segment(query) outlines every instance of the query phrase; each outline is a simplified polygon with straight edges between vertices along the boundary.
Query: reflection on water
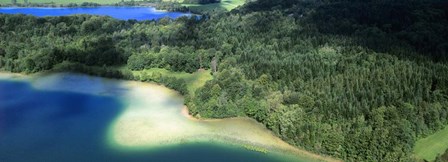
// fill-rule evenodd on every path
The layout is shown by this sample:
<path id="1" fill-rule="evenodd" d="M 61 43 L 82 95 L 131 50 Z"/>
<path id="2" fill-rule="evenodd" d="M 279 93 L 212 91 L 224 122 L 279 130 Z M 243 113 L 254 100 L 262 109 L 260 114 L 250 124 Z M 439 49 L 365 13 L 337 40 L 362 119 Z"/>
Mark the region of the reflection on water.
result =
<path id="1" fill-rule="evenodd" d="M 68 74 L 56 74 L 43 77 L 27 79 L 23 81 L 0 79 L 0 161 L 151 161 L 257 161 L 305 161 L 303 157 L 291 156 L 280 158 L 279 155 L 286 156 L 286 154 L 278 154 L 275 150 L 294 150 L 280 140 L 254 121 L 246 119 L 231 119 L 212 121 L 201 121 L 190 119 L 181 114 L 183 99 L 173 91 L 157 85 L 140 83 L 109 80 L 82 75 Z M 248 144 L 269 149 L 268 154 L 247 150 L 241 146 Z"/>

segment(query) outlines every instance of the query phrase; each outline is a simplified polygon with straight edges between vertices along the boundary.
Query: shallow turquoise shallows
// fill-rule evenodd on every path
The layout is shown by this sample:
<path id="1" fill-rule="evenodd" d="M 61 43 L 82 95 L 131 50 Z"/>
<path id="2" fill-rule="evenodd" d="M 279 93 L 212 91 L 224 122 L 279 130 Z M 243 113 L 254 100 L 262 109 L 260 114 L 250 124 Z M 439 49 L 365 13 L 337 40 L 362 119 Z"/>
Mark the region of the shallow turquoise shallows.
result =
<path id="1" fill-rule="evenodd" d="M 59 90 L 47 90 L 36 88 L 27 81 L 0 79 L 0 162 L 65 162 L 70 161 L 77 162 L 92 161 L 123 162 L 134 161 L 138 162 L 161 161 L 227 161 L 242 161 L 246 162 L 279 161 L 279 158 L 271 155 L 247 150 L 242 147 L 206 142 L 189 143 L 145 149 L 129 150 L 114 149 L 108 144 L 107 133 L 111 122 L 124 111 L 126 107 L 119 96 L 85 93 Z M 127 92 L 120 84 L 104 83 L 103 79 L 93 79 L 80 75 L 63 75 L 57 76 L 70 79 L 75 78 L 78 84 L 84 84 L 86 88 L 79 91 L 87 91 L 106 86 L 116 93 Z M 53 87 L 65 86 L 70 81 L 66 79 L 62 84 L 45 82 L 46 86 Z"/>
<path id="2" fill-rule="evenodd" d="M 188 16 L 192 15 L 188 13 L 174 12 L 170 12 L 157 10 L 152 7 L 122 7 L 106 6 L 101 7 L 91 7 L 63 8 L 28 8 L 6 7 L 0 8 L 0 13 L 9 14 L 27 14 L 36 16 L 40 17 L 49 16 L 65 16 L 77 14 L 86 14 L 106 16 L 110 16 L 117 19 L 124 20 L 134 19 L 137 20 L 157 20 L 165 17 L 176 18 L 183 16 Z"/>

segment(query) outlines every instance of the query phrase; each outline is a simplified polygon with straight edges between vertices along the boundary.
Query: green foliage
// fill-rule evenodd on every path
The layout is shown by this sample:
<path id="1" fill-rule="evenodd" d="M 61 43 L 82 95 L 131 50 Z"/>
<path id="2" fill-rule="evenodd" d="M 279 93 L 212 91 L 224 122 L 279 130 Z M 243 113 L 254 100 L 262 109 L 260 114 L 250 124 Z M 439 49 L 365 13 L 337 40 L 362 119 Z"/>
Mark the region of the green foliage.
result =
<path id="1" fill-rule="evenodd" d="M 171 88 L 178 89 L 182 94 L 187 95 L 194 95 L 194 93 L 198 88 L 203 86 L 207 81 L 213 79 L 209 71 L 203 70 L 198 71 L 193 73 L 179 72 L 170 71 L 165 69 L 155 68 L 152 68 L 139 71 L 132 71 L 132 75 L 134 76 L 134 80 L 144 81 L 149 82 L 155 82 L 163 84 Z M 165 81 L 169 81 L 166 84 Z M 168 84 L 173 84 L 174 86 Z M 182 83 L 185 82 L 185 86 L 184 83 Z"/>
<path id="2" fill-rule="evenodd" d="M 93 66 L 114 65 L 123 64 L 127 58 L 127 53 L 121 48 L 117 48 L 114 44 L 116 43 L 111 36 L 107 34 L 129 24 L 123 21 L 117 21 L 107 17 L 89 16 L 84 15 L 75 17 L 60 17 L 38 18 L 20 15 L 0 15 L 0 22 L 2 22 L 0 37 L 1 37 L 0 47 L 4 52 L 2 61 L 6 63 L 4 69 L 17 72 L 24 71 L 33 72 L 47 70 L 51 69 L 55 65 L 64 61 L 77 62 Z M 115 25 L 107 25 L 113 23 Z"/>
<path id="3" fill-rule="evenodd" d="M 201 19 L 192 18 L 164 19 L 157 21 L 118 21 L 110 18 L 84 15 L 38 18 L 21 15 L 0 15 L 0 69 L 17 72 L 34 72 L 52 69 L 67 61 L 77 64 L 64 69 L 88 65 L 98 67 L 124 66 L 134 70 L 135 80 L 160 82 L 183 93 L 187 94 L 186 101 L 193 115 L 206 118 L 221 118 L 247 116 L 256 119 L 284 140 L 296 146 L 349 161 L 412 161 L 412 151 L 416 141 L 448 125 L 448 69 L 446 51 L 447 34 L 446 3 L 435 0 L 415 1 L 349 1 L 345 0 L 315 1 L 293 0 L 259 0 L 227 13 L 211 13 Z M 212 79 L 209 73 L 197 84 L 183 75 L 196 71 L 201 68 L 210 68 L 213 73 Z"/>
<path id="4" fill-rule="evenodd" d="M 177 91 L 181 94 L 184 95 L 188 95 L 188 91 L 187 86 L 185 80 L 181 79 L 178 79 L 174 77 L 161 77 L 159 81 L 161 83 L 162 83 L 169 88 L 171 88 Z"/>
<path id="5" fill-rule="evenodd" d="M 82 73 L 95 76 L 99 76 L 103 77 L 121 79 L 126 79 L 130 80 L 134 79 L 134 77 L 131 72 L 132 71 L 124 70 L 120 70 L 108 67 L 103 67 L 89 66 L 83 65 L 85 64 L 66 62 L 62 62 L 62 63 L 55 65 L 51 70 L 47 71 L 48 73 L 55 72 L 67 72 Z"/>
<path id="6" fill-rule="evenodd" d="M 448 67 L 443 61 L 447 57 L 437 51 L 423 50 L 404 35 L 413 35 L 403 30 L 388 30 L 374 26 L 374 24 L 398 23 L 392 20 L 388 22 L 377 22 L 382 19 L 365 15 L 363 21 L 373 21 L 368 24 L 355 26 L 364 22 L 349 22 L 357 28 L 341 32 L 345 27 L 341 25 L 324 24 L 332 17 L 339 17 L 333 21 L 339 23 L 346 22 L 359 12 L 348 10 L 346 16 L 330 12 L 343 11 L 341 7 L 357 8 L 361 3 L 338 5 L 331 3 L 310 3 L 303 1 L 259 1 L 250 4 L 234 14 L 218 15 L 203 24 L 204 30 L 199 31 L 200 36 L 205 42 L 207 48 L 214 48 L 226 54 L 221 59 L 216 78 L 198 91 L 198 95 L 192 100 L 196 110 L 191 113 L 206 117 L 215 117 L 239 116 L 238 112 L 244 112 L 244 116 L 255 118 L 288 142 L 305 148 L 351 161 L 405 161 L 410 160 L 415 141 L 425 135 L 440 129 L 447 124 L 447 92 L 446 83 Z M 233 82 L 225 82 L 221 75 L 232 78 L 228 71 L 229 67 L 241 69 L 241 79 Z M 236 102 L 236 110 L 217 107 L 220 96 L 215 93 L 216 88 L 225 94 L 230 108 Z M 445 42 L 445 29 L 431 31 L 436 41 L 429 43 L 438 47 Z M 440 27 L 448 24 L 440 18 L 425 19 L 426 23 L 439 23 Z M 238 91 L 230 91 L 235 82 L 245 86 Z M 421 23 L 422 19 L 413 19 L 406 26 L 410 26 Z M 405 7 L 407 12 L 417 12 L 418 9 Z M 386 11 L 390 9 L 387 3 L 381 3 Z M 432 6 L 424 5 L 425 10 L 430 10 Z M 372 12 L 370 7 L 365 7 L 366 12 Z M 423 43 L 423 38 L 415 38 Z M 264 9 L 258 5 L 267 5 Z"/>

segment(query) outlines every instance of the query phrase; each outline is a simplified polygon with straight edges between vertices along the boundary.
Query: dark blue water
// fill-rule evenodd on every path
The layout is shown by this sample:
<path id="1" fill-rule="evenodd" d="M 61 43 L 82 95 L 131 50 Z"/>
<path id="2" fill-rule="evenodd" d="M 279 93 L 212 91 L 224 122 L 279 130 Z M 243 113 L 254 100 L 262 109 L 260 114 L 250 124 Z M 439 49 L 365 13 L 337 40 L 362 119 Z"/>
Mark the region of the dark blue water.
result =
<path id="1" fill-rule="evenodd" d="M 187 13 L 175 12 L 171 12 L 159 11 L 152 7 L 120 7 L 106 6 L 104 7 L 95 7 L 81 8 L 83 7 L 75 8 L 20 8 L 12 7 L 0 8 L 0 13 L 11 14 L 28 14 L 40 17 L 47 16 L 64 16 L 78 14 L 88 14 L 95 15 L 110 16 L 117 19 L 126 20 L 132 19 L 139 20 L 155 20 L 166 17 L 177 18 L 183 16 L 191 16 Z"/>
<path id="2" fill-rule="evenodd" d="M 33 88 L 26 82 L 0 80 L 0 162 L 50 162 L 71 161 L 75 162 L 94 161 L 146 161 L 227 161 L 254 161 L 258 162 L 267 161 L 278 161 L 278 159 L 265 154 L 246 150 L 243 148 L 227 146 L 210 143 L 182 144 L 180 145 L 142 150 L 115 150 L 108 144 L 107 137 L 108 128 L 113 120 L 121 113 L 124 108 L 119 98 L 92 95 L 80 93 L 38 90 Z"/>

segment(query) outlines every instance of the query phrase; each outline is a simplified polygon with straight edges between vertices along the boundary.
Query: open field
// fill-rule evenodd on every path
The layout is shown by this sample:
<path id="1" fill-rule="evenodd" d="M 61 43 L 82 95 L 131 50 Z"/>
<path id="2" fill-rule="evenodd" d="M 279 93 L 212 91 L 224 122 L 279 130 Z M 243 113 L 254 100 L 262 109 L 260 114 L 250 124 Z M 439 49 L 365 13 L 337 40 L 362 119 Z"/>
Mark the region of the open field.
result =
<path id="1" fill-rule="evenodd" d="M 147 69 L 140 71 L 132 71 L 133 75 L 136 76 L 136 75 L 141 77 L 143 75 L 152 75 L 155 73 L 159 73 L 163 76 L 168 77 L 172 77 L 184 79 L 186 81 L 188 90 L 190 94 L 194 94 L 195 90 L 199 88 L 205 84 L 205 82 L 212 79 L 212 75 L 210 74 L 210 70 L 201 70 L 191 74 L 190 73 L 182 72 L 174 72 L 164 69 L 157 68 L 153 68 L 151 69 Z"/>
<path id="2" fill-rule="evenodd" d="M 222 0 L 221 3 L 205 4 L 206 5 L 196 4 L 184 4 L 184 6 L 187 6 L 191 8 L 191 10 L 198 11 L 208 10 L 219 9 L 224 9 L 228 11 L 229 11 L 235 8 L 244 4 L 245 2 L 245 0 Z"/>
<path id="3" fill-rule="evenodd" d="M 425 138 L 418 140 L 414 148 L 414 152 L 418 158 L 424 159 L 429 161 L 433 161 L 439 154 L 443 154 L 448 147 L 448 127 L 445 127 L 445 128 Z"/>

